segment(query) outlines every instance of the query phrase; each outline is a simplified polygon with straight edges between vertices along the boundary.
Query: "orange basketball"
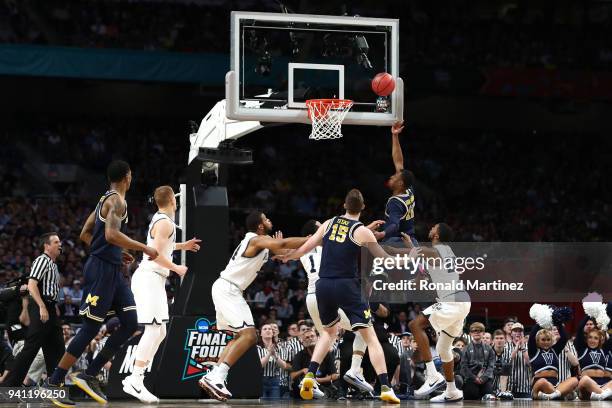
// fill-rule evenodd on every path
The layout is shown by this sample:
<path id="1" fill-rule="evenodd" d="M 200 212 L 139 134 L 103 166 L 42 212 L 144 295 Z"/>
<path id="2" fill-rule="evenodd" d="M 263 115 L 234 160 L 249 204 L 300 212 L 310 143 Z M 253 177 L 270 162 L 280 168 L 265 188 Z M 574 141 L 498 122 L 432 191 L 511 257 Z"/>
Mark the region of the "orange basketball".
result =
<path id="1" fill-rule="evenodd" d="M 372 89 L 377 95 L 382 96 L 386 96 L 390 95 L 393 91 L 395 87 L 395 81 L 391 74 L 384 72 L 378 74 L 373 78 L 372 83 Z"/>

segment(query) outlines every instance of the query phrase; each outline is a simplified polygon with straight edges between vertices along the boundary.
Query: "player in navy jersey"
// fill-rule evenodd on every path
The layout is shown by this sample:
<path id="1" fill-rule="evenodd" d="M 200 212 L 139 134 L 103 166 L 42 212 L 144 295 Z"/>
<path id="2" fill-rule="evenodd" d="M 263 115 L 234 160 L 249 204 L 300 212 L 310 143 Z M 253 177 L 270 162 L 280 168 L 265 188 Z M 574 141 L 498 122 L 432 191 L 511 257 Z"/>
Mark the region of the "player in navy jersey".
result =
<path id="1" fill-rule="evenodd" d="M 414 218 L 415 198 L 413 190 L 414 176 L 412 172 L 404 168 L 404 159 L 399 139 L 399 135 L 402 131 L 404 127 L 402 122 L 397 122 L 391 127 L 392 139 L 392 156 L 395 169 L 395 173 L 390 177 L 387 183 L 388 187 L 391 191 L 392 195 L 387 201 L 385 211 L 385 222 L 383 231 L 374 233 L 377 239 L 386 242 L 401 242 L 402 238 L 401 234 L 404 233 L 410 236 L 415 246 L 418 245 L 415 236 Z"/>
<path id="2" fill-rule="evenodd" d="M 563 326 L 558 326 L 558 330 L 560 337 L 558 341 L 553 345 L 553 335 L 552 331 L 535 324 L 531 330 L 528 342 L 528 352 L 533 375 L 532 398 L 542 400 L 552 400 L 559 399 L 574 391 L 578 384 L 577 378 L 571 377 L 559 383 L 559 358 L 568 341 L 568 337 Z"/>
<path id="3" fill-rule="evenodd" d="M 367 344 L 370 358 L 381 384 L 381 400 L 396 403 L 400 402 L 389 385 L 388 376 L 383 352 L 371 323 L 371 313 L 368 303 L 362 294 L 359 276 L 358 260 L 362 246 L 367 247 L 374 257 L 385 258 L 389 256 L 377 243 L 373 233 L 359 221 L 360 214 L 365 207 L 363 197 L 359 190 L 353 189 L 346 196 L 344 206 L 347 212 L 342 216 L 338 216 L 324 222 L 313 236 L 297 250 L 278 258 L 285 262 L 292 259 L 298 259 L 318 246 L 322 246 L 322 253 L 319 278 L 316 284 L 316 293 L 320 318 L 324 329 L 314 351 L 308 372 L 303 381 L 300 394 L 305 399 L 312 399 L 316 386 L 315 375 L 319 365 L 335 340 L 336 326 L 340 319 L 338 309 L 342 309 L 350 321 L 352 330 L 360 332 Z"/>
<path id="4" fill-rule="evenodd" d="M 80 235 L 81 240 L 90 246 L 90 255 L 84 267 L 85 284 L 83 290 L 83 298 L 79 313 L 83 318 L 83 325 L 69 345 L 64 355 L 46 385 L 50 387 L 63 385 L 66 374 L 99 331 L 108 314 L 116 314 L 122 325 L 109 338 L 102 349 L 90 364 L 85 372 L 71 374 L 71 381 L 96 401 L 103 404 L 108 401 L 101 390 L 96 375 L 137 329 L 137 319 L 135 302 L 129 286 L 121 271 L 122 265 L 132 263 L 134 258 L 123 250 L 143 251 L 151 260 L 159 256 L 156 250 L 130 238 L 122 232 L 128 222 L 127 207 L 125 196 L 130 187 L 132 177 L 129 165 L 125 161 L 115 160 L 108 165 L 107 172 L 110 188 L 100 199 L 95 209 L 86 220 Z M 70 407 L 75 405 L 69 398 L 57 398 L 50 398 L 55 405 L 62 407 Z M 59 393 L 48 393 L 52 396 Z"/>

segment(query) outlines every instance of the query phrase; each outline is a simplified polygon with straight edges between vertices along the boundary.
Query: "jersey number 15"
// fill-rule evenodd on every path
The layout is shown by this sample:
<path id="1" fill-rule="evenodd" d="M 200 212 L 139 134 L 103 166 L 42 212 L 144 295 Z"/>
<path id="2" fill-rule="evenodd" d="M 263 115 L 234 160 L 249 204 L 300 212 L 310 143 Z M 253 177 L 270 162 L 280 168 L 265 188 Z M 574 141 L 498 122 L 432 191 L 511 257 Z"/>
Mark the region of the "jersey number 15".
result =
<path id="1" fill-rule="evenodd" d="M 335 224 L 332 226 L 332 230 L 331 233 L 329 237 L 329 240 L 334 241 L 341 243 L 343 243 L 349 230 L 348 226 Z"/>

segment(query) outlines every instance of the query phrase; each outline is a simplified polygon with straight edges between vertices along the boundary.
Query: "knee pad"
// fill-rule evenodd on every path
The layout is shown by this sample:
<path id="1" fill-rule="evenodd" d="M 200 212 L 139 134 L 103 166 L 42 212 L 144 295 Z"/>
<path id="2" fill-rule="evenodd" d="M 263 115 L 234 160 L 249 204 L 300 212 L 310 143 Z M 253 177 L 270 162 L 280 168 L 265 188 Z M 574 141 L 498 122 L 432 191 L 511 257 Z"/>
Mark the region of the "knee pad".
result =
<path id="1" fill-rule="evenodd" d="M 81 328 L 71 341 L 66 350 L 68 353 L 76 357 L 80 357 L 85 349 L 89 344 L 92 339 L 97 335 L 103 323 L 94 321 L 86 317 Z"/>
<path id="2" fill-rule="evenodd" d="M 356 331 L 355 336 L 353 343 L 353 352 L 358 351 L 364 354 L 367 348 L 367 344 L 361 333 L 357 332 Z"/>
<path id="3" fill-rule="evenodd" d="M 453 361 L 454 357 L 452 351 L 452 346 L 453 338 L 447 335 L 446 333 L 442 332 L 439 336 L 436 346 L 436 350 L 440 358 L 443 363 L 447 363 Z"/>

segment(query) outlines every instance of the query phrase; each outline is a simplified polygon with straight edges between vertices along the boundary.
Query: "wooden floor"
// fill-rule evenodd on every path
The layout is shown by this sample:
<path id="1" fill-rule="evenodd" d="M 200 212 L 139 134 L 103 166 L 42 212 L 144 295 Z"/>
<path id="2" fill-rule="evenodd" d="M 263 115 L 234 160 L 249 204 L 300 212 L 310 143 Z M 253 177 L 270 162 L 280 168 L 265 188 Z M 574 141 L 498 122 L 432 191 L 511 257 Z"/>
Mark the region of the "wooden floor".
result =
<path id="1" fill-rule="evenodd" d="M 105 406 L 92 402 L 77 403 L 77 407 L 96 408 L 106 407 L 110 408 L 119 407 L 147 407 L 172 408 L 176 407 L 187 408 L 212 406 L 234 406 L 242 408 L 253 407 L 296 407 L 303 406 L 309 408 L 342 407 L 347 406 L 351 408 L 361 408 L 380 407 L 383 403 L 376 401 L 302 401 L 275 401 L 243 400 L 234 400 L 225 404 L 211 400 L 162 400 L 159 404 L 151 405 L 140 404 L 137 400 L 124 400 L 122 401 L 111 401 Z M 447 406 L 467 408 L 476 407 L 488 407 L 498 406 L 502 408 L 521 407 L 548 408 L 559 407 L 602 408 L 612 407 L 612 401 L 594 402 L 583 402 L 579 401 L 571 402 L 515 400 L 513 401 L 497 401 L 493 402 L 465 401 L 446 404 Z M 426 401 L 402 401 L 401 406 L 405 407 L 426 408 L 430 406 L 439 407 L 444 404 L 433 404 Z M 28 404 L 22 403 L 14 404 L 0 404 L 0 407 L 33 407 L 51 406 L 48 404 Z M 389 408 L 393 404 L 383 404 Z"/>

